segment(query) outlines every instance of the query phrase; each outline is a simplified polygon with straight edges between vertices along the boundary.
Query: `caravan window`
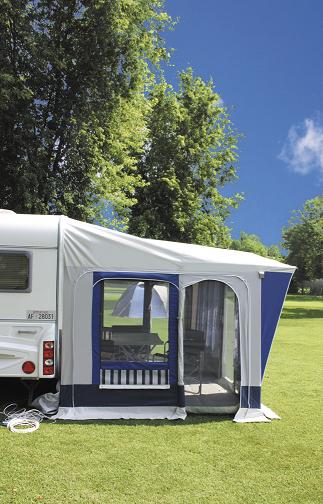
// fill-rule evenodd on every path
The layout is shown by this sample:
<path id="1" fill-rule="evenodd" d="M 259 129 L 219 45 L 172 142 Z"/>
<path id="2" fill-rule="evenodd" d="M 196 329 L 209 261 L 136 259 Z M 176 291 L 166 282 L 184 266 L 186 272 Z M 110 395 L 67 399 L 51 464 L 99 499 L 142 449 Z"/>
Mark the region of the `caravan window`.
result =
<path id="1" fill-rule="evenodd" d="M 108 362 L 159 362 L 168 363 L 168 333 L 169 289 L 168 283 L 153 280 L 140 280 L 112 279 L 103 281 L 103 291 L 101 351 L 101 361 Z"/>
<path id="2" fill-rule="evenodd" d="M 29 254 L 12 252 L 5 251 L 7 252 L 0 252 L 0 291 L 5 292 L 25 292 L 29 290 L 30 278 L 30 259 Z"/>

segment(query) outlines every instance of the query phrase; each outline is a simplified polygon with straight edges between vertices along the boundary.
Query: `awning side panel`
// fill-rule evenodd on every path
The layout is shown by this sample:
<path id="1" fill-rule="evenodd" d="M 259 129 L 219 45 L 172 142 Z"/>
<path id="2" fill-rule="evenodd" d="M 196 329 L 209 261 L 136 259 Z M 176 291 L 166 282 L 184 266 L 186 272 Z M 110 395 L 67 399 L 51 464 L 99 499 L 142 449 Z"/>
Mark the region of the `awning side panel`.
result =
<path id="1" fill-rule="evenodd" d="M 263 377 L 270 350 L 276 329 L 287 292 L 292 275 L 291 273 L 277 272 L 265 272 L 264 277 L 262 280 L 261 295 L 261 363 L 262 377 Z"/>

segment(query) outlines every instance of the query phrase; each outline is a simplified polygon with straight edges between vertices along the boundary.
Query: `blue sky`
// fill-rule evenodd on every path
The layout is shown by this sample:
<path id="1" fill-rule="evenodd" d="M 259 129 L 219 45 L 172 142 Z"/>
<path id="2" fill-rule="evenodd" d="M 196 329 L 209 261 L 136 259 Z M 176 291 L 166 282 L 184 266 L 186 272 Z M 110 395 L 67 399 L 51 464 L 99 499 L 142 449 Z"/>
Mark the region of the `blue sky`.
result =
<path id="1" fill-rule="evenodd" d="M 241 230 L 259 235 L 265 244 L 278 243 L 281 238 L 281 229 L 287 223 L 293 209 L 300 208 L 305 200 L 316 196 L 322 191 L 323 169 L 323 0 L 165 0 L 166 11 L 174 18 L 180 18 L 174 31 L 165 34 L 167 46 L 175 49 L 172 59 L 173 67 L 166 70 L 167 79 L 175 85 L 178 71 L 191 65 L 196 73 L 206 79 L 213 78 L 215 87 L 229 109 L 234 126 L 245 136 L 240 142 L 239 180 L 224 191 L 245 192 L 245 201 L 232 214 L 228 221 L 234 237 L 238 236 Z"/>

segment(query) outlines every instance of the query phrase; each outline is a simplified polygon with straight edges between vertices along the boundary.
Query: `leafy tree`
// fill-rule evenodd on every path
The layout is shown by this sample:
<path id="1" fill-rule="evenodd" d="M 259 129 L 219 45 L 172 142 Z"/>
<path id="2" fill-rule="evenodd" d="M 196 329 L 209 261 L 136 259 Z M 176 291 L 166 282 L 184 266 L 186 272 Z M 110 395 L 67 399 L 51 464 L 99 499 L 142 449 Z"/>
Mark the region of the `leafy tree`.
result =
<path id="1" fill-rule="evenodd" d="M 268 246 L 267 251 L 267 256 L 281 262 L 284 261 L 284 257 L 281 252 L 279 246 L 273 244 L 273 245 Z"/>
<path id="2" fill-rule="evenodd" d="M 228 197 L 221 194 L 219 189 L 236 176 L 234 165 L 237 158 L 237 135 L 232 129 L 231 122 L 218 94 L 214 91 L 212 82 L 205 82 L 200 78 L 194 76 L 190 69 L 180 74 L 179 90 L 175 91 L 171 86 L 163 82 L 155 86 L 149 97 L 150 107 L 147 123 L 148 135 L 144 151 L 138 162 L 138 171 L 145 184 L 136 188 L 135 196 L 138 202 L 132 207 L 130 222 L 130 232 L 145 237 L 227 247 L 230 242 L 230 233 L 224 222 L 229 213 L 230 208 L 237 206 L 240 199 L 239 195 Z"/>
<path id="3" fill-rule="evenodd" d="M 145 121 L 146 103 L 144 94 L 151 80 L 151 64 L 155 64 L 166 55 L 159 33 L 169 22 L 169 16 L 162 11 L 162 0 L 20 0 L 2 0 L 0 7 L 0 198 L 0 206 L 21 212 L 66 213 L 75 218 L 94 220 L 107 199 L 122 217 L 125 209 L 132 205 L 135 189 L 141 182 L 136 170 L 136 157 L 141 150 L 146 137 Z"/>
<path id="4" fill-rule="evenodd" d="M 288 250 L 288 254 L 286 258 L 287 263 L 297 266 L 297 269 L 294 275 L 294 282 L 299 285 L 305 280 L 310 280 L 323 277 L 323 196 L 320 196 L 306 201 L 302 209 L 295 211 L 293 216 L 290 222 L 290 226 L 283 229 L 283 247 Z"/>
<path id="5" fill-rule="evenodd" d="M 283 259 L 278 246 L 276 245 L 267 246 L 263 244 L 258 236 L 254 234 L 249 234 L 241 231 L 240 237 L 236 240 L 232 240 L 230 247 L 231 249 L 236 250 L 255 253 L 262 256 L 272 258 L 279 261 Z"/>

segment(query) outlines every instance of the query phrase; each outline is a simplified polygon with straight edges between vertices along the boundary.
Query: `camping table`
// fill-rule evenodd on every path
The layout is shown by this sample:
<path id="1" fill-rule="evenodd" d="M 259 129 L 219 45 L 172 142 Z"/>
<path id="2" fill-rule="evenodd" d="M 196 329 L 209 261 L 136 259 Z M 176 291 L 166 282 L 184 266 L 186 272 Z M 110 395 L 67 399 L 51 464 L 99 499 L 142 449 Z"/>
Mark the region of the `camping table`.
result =
<path id="1" fill-rule="evenodd" d="M 127 360 L 136 360 L 136 357 L 143 352 L 147 354 L 147 358 L 150 352 L 158 345 L 164 344 L 163 342 L 157 333 L 132 332 L 112 332 L 112 339 L 116 345 L 120 347 L 125 356 Z"/>

